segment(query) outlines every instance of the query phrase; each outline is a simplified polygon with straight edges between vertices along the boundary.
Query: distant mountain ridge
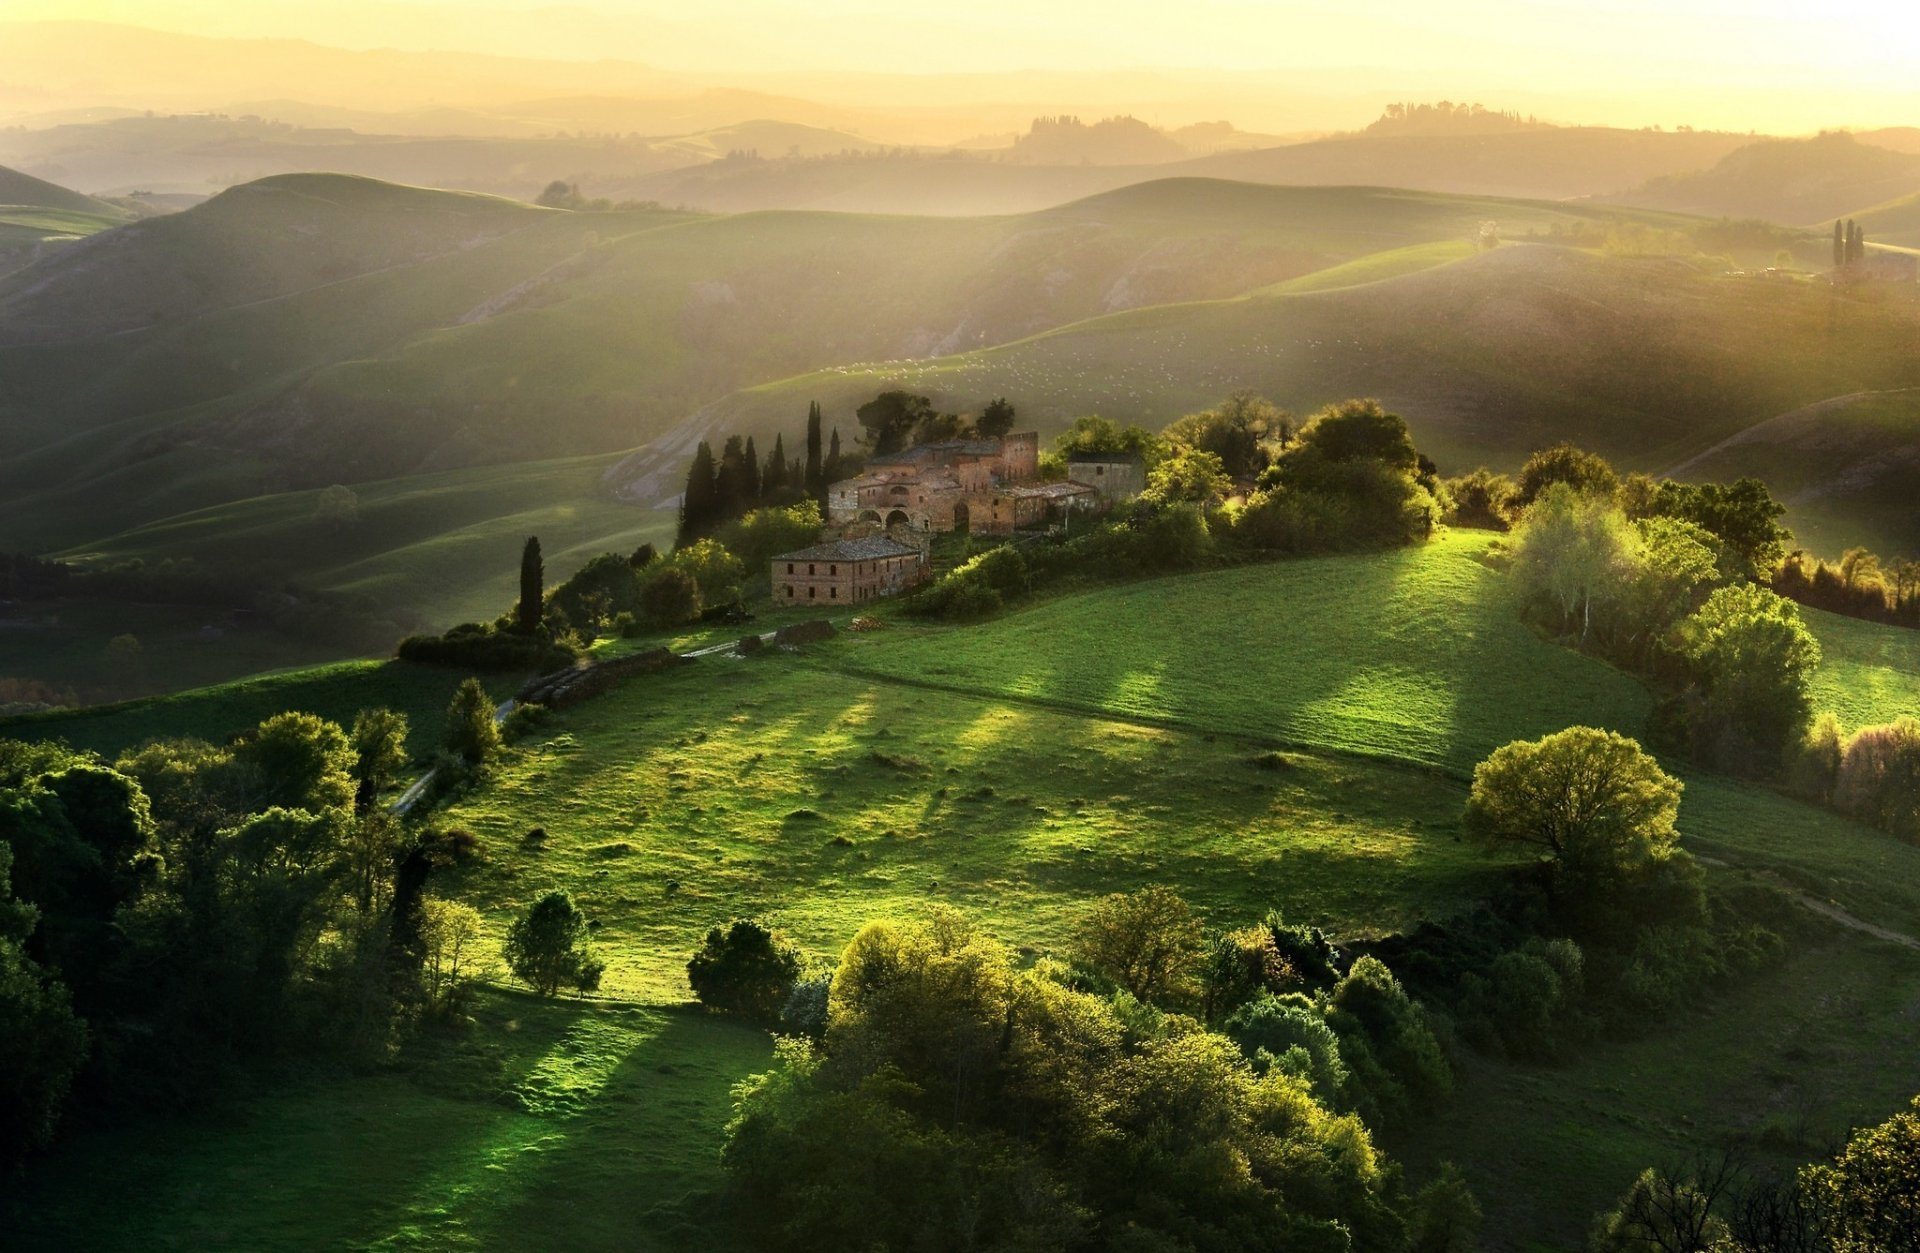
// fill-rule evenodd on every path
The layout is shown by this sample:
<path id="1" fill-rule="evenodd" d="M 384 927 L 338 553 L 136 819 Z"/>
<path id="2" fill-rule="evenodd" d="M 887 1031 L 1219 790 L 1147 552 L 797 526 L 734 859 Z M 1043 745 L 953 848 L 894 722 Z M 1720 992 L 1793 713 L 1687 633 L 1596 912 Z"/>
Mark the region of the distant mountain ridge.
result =
<path id="1" fill-rule="evenodd" d="M 1627 191 L 1601 197 L 1608 202 L 1698 214 L 1765 219 L 1791 225 L 1816 225 L 1920 191 L 1920 152 L 1901 152 L 1871 144 L 1844 132 L 1833 132 L 1809 139 L 1765 139 L 1740 147 L 1709 169 L 1661 176 Z"/>

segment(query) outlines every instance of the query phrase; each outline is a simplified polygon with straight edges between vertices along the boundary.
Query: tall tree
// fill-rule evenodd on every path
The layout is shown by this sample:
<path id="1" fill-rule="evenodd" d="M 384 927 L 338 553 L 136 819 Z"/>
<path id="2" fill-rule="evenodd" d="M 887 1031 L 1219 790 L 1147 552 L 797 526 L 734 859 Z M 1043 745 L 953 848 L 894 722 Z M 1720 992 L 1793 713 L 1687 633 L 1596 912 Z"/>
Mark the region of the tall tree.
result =
<path id="1" fill-rule="evenodd" d="M 1847 245 L 1847 240 L 1844 221 L 1836 218 L 1833 234 L 1833 261 L 1836 269 L 1843 267 L 1846 261 Z"/>
<path id="2" fill-rule="evenodd" d="M 729 436 L 721 452 L 716 473 L 715 502 L 707 533 L 715 526 L 740 515 L 750 506 L 751 498 L 746 470 L 746 452 L 743 438 L 738 435 Z"/>
<path id="3" fill-rule="evenodd" d="M 818 501 L 824 501 L 825 491 L 828 482 L 822 458 L 822 415 L 818 401 L 810 403 L 806 429 L 805 471 L 803 485 L 808 495 Z"/>
<path id="4" fill-rule="evenodd" d="M 784 451 L 783 435 L 777 432 L 775 445 L 768 455 L 761 477 L 761 494 L 763 498 L 770 496 L 787 485 L 787 473 L 788 465 Z"/>
<path id="5" fill-rule="evenodd" d="M 544 570 L 540 543 L 537 536 L 529 536 L 523 547 L 520 571 L 520 593 L 515 615 L 515 626 L 520 633 L 529 635 L 536 632 L 541 622 L 544 591 Z"/>
<path id="6" fill-rule="evenodd" d="M 1011 431 L 1016 419 L 1015 408 L 1005 397 L 992 399 L 982 410 L 975 423 L 975 430 L 979 435 L 989 438 L 1002 438 Z"/>
<path id="7" fill-rule="evenodd" d="M 685 545 L 705 535 L 714 524 L 719 492 L 715 462 L 710 446 L 704 439 L 698 445 L 691 463 L 683 496 L 676 545 Z"/>
<path id="8" fill-rule="evenodd" d="M 750 434 L 746 440 L 741 470 L 742 479 L 743 511 L 758 502 L 763 493 L 763 487 L 760 464 L 754 439 Z"/>
<path id="9" fill-rule="evenodd" d="M 826 486 L 842 478 L 844 466 L 839 433 L 836 425 L 831 434 L 829 451 L 823 473 L 822 495 L 824 498 Z"/>

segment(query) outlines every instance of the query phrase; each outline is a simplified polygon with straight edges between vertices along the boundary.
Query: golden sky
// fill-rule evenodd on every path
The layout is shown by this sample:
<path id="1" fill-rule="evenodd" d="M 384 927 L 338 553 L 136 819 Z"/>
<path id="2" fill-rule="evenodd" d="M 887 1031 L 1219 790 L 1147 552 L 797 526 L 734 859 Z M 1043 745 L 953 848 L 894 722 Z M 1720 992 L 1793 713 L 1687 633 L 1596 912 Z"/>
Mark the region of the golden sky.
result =
<path id="1" fill-rule="evenodd" d="M 1920 3 L 1729 0 L 1461 0 L 1415 4 L 1378 0 L 964 0 L 951 4 L 909 0 L 391 0 L 0 0 L 5 19 L 99 19 L 207 35 L 296 37 L 351 48 L 386 47 L 570 59 L 618 58 L 689 74 L 790 76 L 811 72 L 972 74 L 1034 69 L 1099 74 L 1122 70 L 1164 69 L 1242 77 L 1263 72 L 1313 76 L 1314 90 L 1335 90 L 1347 73 L 1356 94 L 1451 95 L 1543 111 L 1565 120 L 1751 126 L 1755 128 L 1920 122 Z"/>

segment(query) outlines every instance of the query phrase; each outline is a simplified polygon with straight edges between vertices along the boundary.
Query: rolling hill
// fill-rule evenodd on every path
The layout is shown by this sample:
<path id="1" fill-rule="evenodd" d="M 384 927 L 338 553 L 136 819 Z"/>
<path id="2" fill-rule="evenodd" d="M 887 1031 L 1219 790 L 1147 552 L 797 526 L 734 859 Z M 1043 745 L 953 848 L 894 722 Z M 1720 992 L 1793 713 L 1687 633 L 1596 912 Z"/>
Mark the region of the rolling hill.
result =
<path id="1" fill-rule="evenodd" d="M 884 386 L 912 387 L 953 408 L 1005 393 L 1046 432 L 1087 411 L 1157 427 L 1236 389 L 1252 388 L 1301 413 L 1353 394 L 1377 395 L 1410 419 L 1417 441 L 1451 473 L 1481 462 L 1512 468 L 1532 449 L 1572 437 L 1635 469 L 1662 470 L 1778 413 L 1849 391 L 1915 386 L 1920 369 L 1910 350 L 1920 317 L 1913 301 L 1851 300 L 1820 284 L 1719 274 L 1676 259 L 1611 256 L 1543 244 L 1521 244 L 1378 281 L 1318 291 L 1277 288 L 1234 299 L 1163 306 L 1099 318 L 1004 346 L 945 358 L 838 368 L 741 392 L 705 415 L 714 429 L 771 429 L 812 396 L 836 417 Z"/>
<path id="2" fill-rule="evenodd" d="M 1913 505 L 1920 496 L 1920 388 L 1849 394 L 1802 407 L 1749 427 L 1674 468 L 1678 476 L 1727 480 L 1747 475 L 1763 478 L 1789 506 L 1796 537 L 1827 557 L 1859 543 L 1889 554 L 1920 553 L 1920 514 Z"/>
<path id="3" fill-rule="evenodd" d="M 1091 897 L 1148 883 L 1172 884 L 1214 923 L 1277 909 L 1347 940 L 1405 928 L 1484 898 L 1510 863 L 1462 837 L 1465 770 L 1493 744 L 1577 722 L 1641 729 L 1651 700 L 1632 678 L 1540 639 L 1516 621 L 1482 533 L 1455 532 L 1417 550 L 1229 569 L 1061 596 L 973 628 L 926 628 L 890 615 L 885 629 L 749 663 L 713 657 L 582 704 L 509 753 L 445 818 L 476 835 L 483 856 L 438 875 L 436 889 L 481 909 L 489 948 L 528 899 L 562 882 L 596 921 L 595 943 L 610 963 L 602 1000 L 545 1002 L 490 988 L 451 1050 L 376 1073 L 297 1076 L 244 1095 L 161 1154 L 155 1124 L 89 1130 L 0 1189 L 0 1212 L 46 1243 L 133 1246 L 151 1230 L 213 1231 L 263 1250 L 335 1243 L 536 1244 L 561 1229 L 577 1248 L 730 1247 L 724 1206 L 709 1205 L 728 1083 L 765 1064 L 765 1040 L 710 1015 L 684 1013 L 686 954 L 718 917 L 757 913 L 815 952 L 836 951 L 865 920 L 951 904 L 1007 944 L 1058 953 Z M 1448 1160 L 1465 1170 L 1488 1215 L 1483 1248 L 1570 1248 L 1640 1168 L 1705 1145 L 1739 1147 L 1756 1166 L 1791 1168 L 1852 1122 L 1877 1120 L 1909 1097 L 1914 953 L 1813 917 L 1773 963 L 1627 1039 L 1585 1040 L 1550 1068 L 1469 1055 L 1453 1101 L 1387 1146 L 1417 1186 Z M 1920 850 L 1761 788 L 1689 773 L 1679 825 L 1716 887 L 1790 880 L 1871 924 L 1906 928 L 1915 914 Z M 353 667 L 0 727 L 0 733 L 63 734 L 110 750 L 159 731 L 219 736 L 277 707 L 350 710 L 371 699 L 405 704 L 428 733 L 450 675 Z M 1906 650 L 1859 715 L 1891 717 L 1920 681 Z M 105 1163 L 135 1162 L 108 1213 L 95 1203 Z M 1850 658 L 1905 634 L 1852 622 Z M 558 1180 L 594 1180 L 556 1221 L 551 1200 Z M 211 1176 L 224 1182 L 188 1214 L 180 1190 Z"/>
<path id="4" fill-rule="evenodd" d="M 385 119 L 378 113 L 355 119 L 362 128 L 291 125 L 270 111 L 264 115 L 195 114 L 121 118 L 33 130 L 0 131 L 0 159 L 103 192 L 211 193 L 272 176 L 321 170 L 406 183 L 532 199 L 550 180 L 580 181 L 590 193 L 640 175 L 717 160 L 732 152 L 761 152 L 773 158 L 875 150 L 873 142 L 842 131 L 784 121 L 747 119 L 665 135 L 560 133 L 461 134 L 432 129 L 432 117 L 394 116 L 392 122 L 429 129 L 387 132 L 364 129 Z M 503 132 L 531 130 L 502 119 Z M 453 123 L 470 129 L 476 122 L 462 116 Z M 295 117 L 314 112 L 290 105 Z"/>
<path id="5" fill-rule="evenodd" d="M 1111 190 L 1163 178 L 1210 178 L 1285 186 L 1386 186 L 1465 195 L 1557 199 L 1617 192 L 1656 177 L 1703 169 L 1747 141 L 1746 137 L 1711 133 L 1663 133 L 1591 128 L 1550 128 L 1506 134 L 1338 137 L 1151 165 L 1030 164 L 931 152 L 880 157 L 723 162 L 612 181 L 603 192 L 722 212 L 788 208 L 945 215 L 1030 212 Z"/>
<path id="6" fill-rule="evenodd" d="M 0 477 L 0 534 L 32 547 L 68 547 L 195 508 L 289 489 L 644 446 L 737 389 L 845 362 L 919 358 L 1001 343 L 1121 310 L 1229 297 L 1399 247 L 1469 239 L 1488 218 L 1523 233 L 1594 228 L 1622 212 L 1368 190 L 1264 188 L 1196 181 L 1154 184 L 1019 218 L 920 219 L 789 213 L 706 218 L 658 211 L 583 215 L 336 176 L 275 177 L 228 192 L 189 212 L 141 222 L 0 282 L 0 412 L 10 413 Z M 1186 374 L 1187 363 L 1168 355 L 1160 368 Z M 1192 390 L 1212 388 L 1203 362 Z"/>
<path id="7" fill-rule="evenodd" d="M 1765 139 L 1731 152 L 1710 169 L 1665 175 L 1627 191 L 1603 197 L 1608 202 L 1704 215 L 1754 218 L 1799 225 L 1819 224 L 1920 190 L 1920 154 L 1875 146 L 1842 131 L 1803 140 Z"/>
<path id="8" fill-rule="evenodd" d="M 1907 248 L 1920 248 L 1920 191 L 1876 206 L 1847 214 L 1858 222 L 1868 239 L 1873 242 Z"/>
<path id="9" fill-rule="evenodd" d="M 124 223 L 132 216 L 126 209 L 0 165 L 0 278 L 44 254 L 44 245 L 71 242 Z"/>

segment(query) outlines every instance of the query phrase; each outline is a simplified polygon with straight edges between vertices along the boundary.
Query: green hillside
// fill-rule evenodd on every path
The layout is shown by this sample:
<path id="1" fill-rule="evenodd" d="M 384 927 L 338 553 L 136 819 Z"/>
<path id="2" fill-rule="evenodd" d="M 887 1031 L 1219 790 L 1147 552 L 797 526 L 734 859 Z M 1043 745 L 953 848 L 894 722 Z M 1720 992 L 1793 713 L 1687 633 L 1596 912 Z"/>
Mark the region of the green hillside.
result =
<path id="1" fill-rule="evenodd" d="M 1920 304 L 1900 299 L 1852 299 L 1811 283 L 1728 275 L 1671 258 L 1640 258 L 1526 243 L 1375 283 L 1326 291 L 1268 290 L 1237 299 L 1163 306 L 1104 317 L 1002 347 L 931 360 L 841 367 L 741 392 L 709 415 L 715 429 L 767 429 L 815 398 L 843 422 L 853 405 L 890 386 L 913 388 L 950 407 L 1005 393 L 1046 433 L 1087 412 L 1157 427 L 1239 388 L 1252 388 L 1301 413 L 1354 394 L 1377 395 L 1410 420 L 1418 443 L 1450 471 L 1485 462 L 1513 468 L 1534 448 L 1572 437 L 1632 468 L 1662 470 L 1759 421 L 1851 388 L 1912 386 L 1920 382 L 1920 364 L 1907 349 L 1920 322 Z"/>
<path id="2" fill-rule="evenodd" d="M 1490 218 L 1512 231 L 1542 233 L 1610 220 L 1607 211 L 1356 189 L 1245 188 L 1199 181 L 1147 185 L 1030 217 L 956 220 L 778 214 L 699 219 L 665 212 L 574 214 L 330 175 L 267 179 L 116 234 L 112 253 L 85 248 L 0 284 L 0 411 L 10 418 L 0 442 L 0 532 L 29 547 L 63 548 L 196 508 L 267 493 L 476 464 L 549 458 L 644 445 L 735 389 L 848 361 L 917 359 L 1016 339 L 1116 310 L 1226 297 L 1396 248 L 1470 238 Z"/>
<path id="3" fill-rule="evenodd" d="M 1802 407 L 1754 425 L 1675 467 L 1678 476 L 1723 481 L 1749 475 L 1762 478 L 1791 509 L 1789 520 L 1800 542 L 1823 555 L 1835 556 L 1846 547 L 1862 544 L 1888 554 L 1906 555 L 1920 551 L 1920 515 L 1913 507 L 1920 481 L 1920 389 L 1909 388 L 1844 395 Z"/>
<path id="4" fill-rule="evenodd" d="M 477 834 L 484 855 L 442 885 L 481 907 L 496 938 L 510 913 L 551 883 L 565 884 L 596 919 L 614 1001 L 533 1005 L 515 993 L 484 996 L 471 1032 L 424 1046 L 375 1077 L 306 1075 L 224 1104 L 157 1160 L 148 1152 L 161 1128 L 84 1133 L 0 1195 L 27 1238 L 135 1248 L 161 1228 L 273 1250 L 329 1239 L 394 1247 L 543 1243 L 561 1231 L 575 1248 L 728 1247 L 730 1231 L 709 1200 L 728 1080 L 763 1064 L 765 1039 L 706 1018 L 646 1007 L 684 999 L 684 956 L 709 924 L 736 912 L 763 911 L 816 951 L 833 951 L 871 916 L 952 902 L 1028 953 L 1058 947 L 1089 896 L 1151 882 L 1171 883 L 1216 918 L 1240 918 L 1271 904 L 1352 937 L 1448 913 L 1485 894 L 1503 865 L 1459 837 L 1463 768 L 1492 743 L 1578 721 L 1634 726 L 1648 707 L 1644 690 L 1607 667 L 1533 639 L 1514 622 L 1501 579 L 1477 561 L 1489 537 L 1459 532 L 1418 551 L 1257 567 L 1140 583 L 1052 600 L 972 629 L 889 628 L 754 662 L 716 658 L 629 685 L 561 717 L 446 817 Z M 1707 1143 L 1737 1143 L 1760 1165 L 1802 1161 L 1848 1124 L 1882 1118 L 1906 1098 L 1911 1075 L 1887 1059 L 1908 1045 L 1920 955 L 1826 923 L 1777 965 L 1633 1040 L 1595 1042 L 1550 1070 L 1473 1059 L 1458 1095 L 1435 1120 L 1388 1142 L 1417 1184 L 1448 1159 L 1464 1167 L 1489 1215 L 1486 1248 L 1564 1248 L 1641 1167 Z M 1920 910 L 1920 851 L 1761 789 L 1690 776 L 1681 826 L 1716 878 L 1782 872 L 1872 923 L 1908 928 Z M 344 709 L 402 677 L 394 670 L 295 675 L 243 709 L 233 692 L 181 696 L 156 706 L 149 727 L 206 732 L 273 704 Z M 1893 630 L 1813 616 L 1836 666 L 1905 638 Z M 1879 698 L 1896 706 L 1920 679 L 1915 656 L 1897 646 L 1877 657 L 1901 688 Z M 106 1213 L 92 1202 L 108 1161 L 141 1163 Z M 287 1189 L 280 1164 L 298 1162 L 302 1186 Z M 1856 670 L 1826 680 L 1853 691 Z"/>
<path id="5" fill-rule="evenodd" d="M 116 206 L 11 168 L 0 166 L 0 206 L 16 209 L 32 208 L 108 218 L 125 218 L 125 213 Z"/>

